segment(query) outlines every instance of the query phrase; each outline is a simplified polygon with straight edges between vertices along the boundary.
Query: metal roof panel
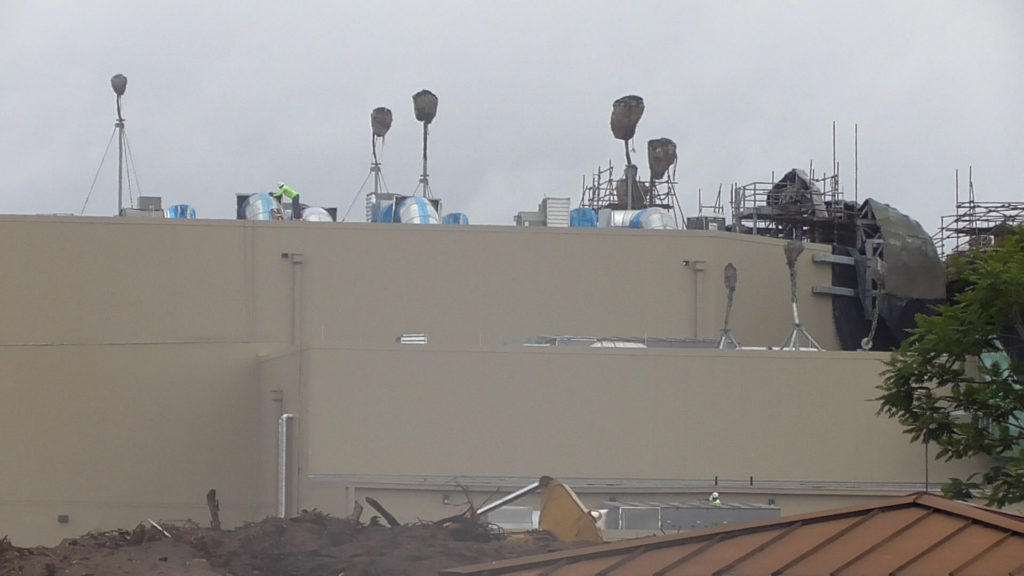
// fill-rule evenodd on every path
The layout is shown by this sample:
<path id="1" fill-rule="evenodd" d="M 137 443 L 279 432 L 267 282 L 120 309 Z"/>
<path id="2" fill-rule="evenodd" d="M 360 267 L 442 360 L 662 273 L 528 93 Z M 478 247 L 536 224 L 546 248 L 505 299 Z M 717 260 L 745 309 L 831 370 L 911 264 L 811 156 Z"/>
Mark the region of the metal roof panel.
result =
<path id="1" fill-rule="evenodd" d="M 1018 533 L 1015 537 L 1008 537 L 956 573 L 956 576 L 988 576 L 1000 574 L 1010 575 L 1012 571 L 1019 570 L 1024 566 L 1024 540 Z"/>
<path id="2" fill-rule="evenodd" d="M 951 573 L 958 567 L 966 564 L 974 558 L 981 551 L 991 548 L 1009 534 L 1005 531 L 972 523 L 943 542 L 930 551 L 898 571 L 899 576 L 931 576 L 936 574 Z"/>
<path id="3" fill-rule="evenodd" d="M 783 574 L 790 576 L 834 574 L 897 574 L 903 576 L 954 574 L 966 576 L 1000 574 L 1024 574 L 1024 518 L 926 494 L 913 494 L 874 505 L 808 514 L 739 526 L 718 528 L 662 537 L 651 537 L 526 558 L 463 567 L 442 571 L 441 575 L 456 576 L 598 576 L 674 576 L 718 574 L 732 576 Z"/>

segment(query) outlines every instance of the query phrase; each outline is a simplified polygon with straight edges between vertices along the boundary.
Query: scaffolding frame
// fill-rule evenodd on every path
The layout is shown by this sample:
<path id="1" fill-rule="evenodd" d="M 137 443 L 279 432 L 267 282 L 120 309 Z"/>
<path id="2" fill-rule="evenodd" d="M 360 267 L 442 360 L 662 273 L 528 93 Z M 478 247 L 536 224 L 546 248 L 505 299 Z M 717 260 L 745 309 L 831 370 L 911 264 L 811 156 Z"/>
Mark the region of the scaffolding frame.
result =
<path id="1" fill-rule="evenodd" d="M 972 169 L 969 170 L 968 195 L 966 201 L 961 201 L 959 193 L 959 175 L 957 170 L 955 214 L 941 216 L 939 230 L 932 238 L 941 257 L 947 257 L 989 247 L 994 243 L 996 238 L 1006 233 L 1011 227 L 1024 223 L 1024 202 L 979 202 L 975 200 Z"/>
<path id="2" fill-rule="evenodd" d="M 630 206 L 619 200 L 613 163 L 609 161 L 607 168 L 599 167 L 592 173 L 589 186 L 583 176 L 582 192 L 579 208 L 592 208 L 595 212 L 604 209 L 625 210 L 629 209 L 638 210 L 655 207 L 662 208 L 672 213 L 677 229 L 683 226 L 683 216 L 676 192 L 675 170 L 676 164 L 672 166 L 671 174 L 659 181 L 637 182 L 642 192 L 643 202 L 639 205 Z"/>
<path id="3" fill-rule="evenodd" d="M 812 206 L 800 207 L 772 202 L 777 182 L 773 172 L 771 182 L 754 182 L 743 185 L 733 184 L 730 190 L 730 202 L 732 209 L 732 225 L 733 231 L 771 237 L 790 239 L 805 239 L 813 242 L 834 243 L 844 234 L 853 229 L 857 216 L 855 204 L 847 205 L 839 185 L 838 173 L 815 178 L 812 165 L 809 178 L 820 190 L 816 193 L 822 201 L 822 209 L 820 213 Z"/>

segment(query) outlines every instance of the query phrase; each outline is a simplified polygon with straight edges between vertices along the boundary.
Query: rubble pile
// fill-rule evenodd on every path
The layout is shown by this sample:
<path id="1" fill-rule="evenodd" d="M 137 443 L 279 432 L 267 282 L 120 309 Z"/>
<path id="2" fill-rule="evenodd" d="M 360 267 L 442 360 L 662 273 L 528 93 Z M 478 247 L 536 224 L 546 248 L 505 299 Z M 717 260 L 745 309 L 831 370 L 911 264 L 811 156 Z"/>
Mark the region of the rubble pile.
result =
<path id="1" fill-rule="evenodd" d="M 159 525 L 153 522 L 140 523 L 134 530 L 93 532 L 77 538 L 67 539 L 54 547 L 18 548 L 6 538 L 0 539 L 0 576 L 80 576 L 104 574 L 161 574 L 166 576 L 232 574 L 331 576 L 364 576 L 381 574 L 419 576 L 434 576 L 442 569 L 488 561 L 519 557 L 567 549 L 574 546 L 537 535 L 527 539 L 509 538 L 499 530 L 483 524 L 470 531 L 464 526 L 456 530 L 432 522 L 389 527 L 371 519 L 370 523 L 338 518 L 313 510 L 288 519 L 270 518 L 231 530 L 216 530 L 189 523 L 182 525 Z"/>

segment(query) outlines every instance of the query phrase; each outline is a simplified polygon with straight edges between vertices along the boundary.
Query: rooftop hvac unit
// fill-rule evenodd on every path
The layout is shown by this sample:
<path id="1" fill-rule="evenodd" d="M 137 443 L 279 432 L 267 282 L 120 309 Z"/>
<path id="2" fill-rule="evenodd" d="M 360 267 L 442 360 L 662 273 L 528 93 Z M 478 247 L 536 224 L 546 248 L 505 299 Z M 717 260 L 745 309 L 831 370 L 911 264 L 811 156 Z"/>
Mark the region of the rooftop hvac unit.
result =
<path id="1" fill-rule="evenodd" d="M 543 212 L 525 211 L 520 211 L 514 218 L 516 227 L 545 226 L 545 218 Z"/>
<path id="2" fill-rule="evenodd" d="M 439 215 L 441 211 L 441 200 L 436 198 L 429 198 L 417 196 L 407 196 L 385 193 L 372 193 L 367 195 L 367 214 L 369 222 L 386 223 L 439 224 L 440 220 Z"/>
<path id="3" fill-rule="evenodd" d="M 665 209 L 658 207 L 644 209 L 633 216 L 630 220 L 629 227 L 636 229 L 649 229 L 660 230 L 665 229 L 674 230 L 676 228 L 673 216 Z"/>
<path id="4" fill-rule="evenodd" d="M 545 220 L 545 225 L 549 227 L 568 227 L 570 223 L 570 198 L 544 198 L 540 205 L 540 211 L 544 214 Z"/>
<path id="5" fill-rule="evenodd" d="M 668 503 L 656 502 L 606 502 L 607 509 L 604 514 L 605 528 L 612 530 L 656 530 L 677 532 L 704 529 L 724 524 L 733 525 L 777 519 L 781 516 L 781 509 L 772 504 L 766 505 L 736 502 L 713 505 L 705 501 Z"/>
<path id="6" fill-rule="evenodd" d="M 515 226 L 531 226 L 570 227 L 570 198 L 551 198 L 545 197 L 538 206 L 538 211 L 520 211 L 515 217 Z"/>
<path id="7" fill-rule="evenodd" d="M 724 217 L 714 216 L 697 216 L 695 217 L 690 217 L 686 219 L 686 228 L 689 230 L 715 230 L 726 231 L 726 222 Z"/>
<path id="8" fill-rule="evenodd" d="M 401 201 L 397 208 L 399 219 L 401 223 L 422 224 L 439 224 L 438 211 L 428 198 L 422 197 L 409 197 Z"/>
<path id="9" fill-rule="evenodd" d="M 307 222 L 334 222 L 335 217 L 329 210 L 321 207 L 307 207 L 302 212 L 301 220 Z"/>
<path id="10" fill-rule="evenodd" d="M 141 210 L 162 210 L 162 198 L 158 196 L 138 196 L 138 208 Z"/>
<path id="11" fill-rule="evenodd" d="M 146 210 L 134 208 L 123 208 L 120 214 L 122 217 L 143 218 L 164 218 L 166 214 L 161 210 Z"/>
<path id="12" fill-rule="evenodd" d="M 624 506 L 619 508 L 619 529 L 624 530 L 659 530 L 661 527 L 661 511 L 660 507 L 630 507 Z"/>
<path id="13" fill-rule="evenodd" d="M 250 195 L 242 194 L 236 194 L 237 209 L 236 218 L 240 220 L 251 220 L 264 221 L 283 220 L 285 217 L 279 202 L 267 193 L 259 193 Z"/>

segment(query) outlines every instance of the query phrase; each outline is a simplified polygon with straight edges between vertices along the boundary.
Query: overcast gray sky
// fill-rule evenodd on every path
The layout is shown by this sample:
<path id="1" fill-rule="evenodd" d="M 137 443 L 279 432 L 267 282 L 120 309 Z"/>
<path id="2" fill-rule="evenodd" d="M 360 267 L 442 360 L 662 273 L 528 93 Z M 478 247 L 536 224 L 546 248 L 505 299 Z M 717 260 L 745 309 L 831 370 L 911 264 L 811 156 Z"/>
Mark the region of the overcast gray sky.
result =
<path id="1" fill-rule="evenodd" d="M 611 105 L 620 95 L 639 94 L 647 106 L 635 140 L 643 174 L 648 138 L 671 137 L 678 145 L 677 190 L 685 213 L 696 213 L 698 188 L 708 197 L 722 185 L 763 180 L 794 167 L 827 168 L 832 162 L 832 122 L 836 121 L 841 184 L 848 200 L 854 197 L 854 125 L 859 124 L 859 198 L 875 197 L 918 219 L 930 233 L 954 207 L 954 170 L 960 168 L 964 194 L 968 166 L 973 165 L 977 200 L 1024 202 L 1024 1 L 910 2 L 465 1 L 363 2 L 82 1 L 4 0 L 0 21 L 3 73 L 0 95 L 0 171 L 6 178 L 0 213 L 80 213 L 112 132 L 115 109 L 109 78 L 119 72 L 129 77 L 123 110 L 140 193 L 194 206 L 202 218 L 233 218 L 236 193 L 268 192 L 282 179 L 300 192 L 305 202 L 346 210 L 369 172 L 370 110 L 389 106 L 396 117 L 381 158 L 390 192 L 412 193 L 420 172 L 421 130 L 413 115 L 411 94 L 426 87 L 440 98 L 430 140 L 431 187 L 448 212 L 465 212 L 474 224 L 510 224 L 516 211 L 533 209 L 544 196 L 580 198 L 582 179 L 610 160 L 621 170 L 624 150 L 608 129 Z M 117 204 L 117 143 L 113 143 L 84 214 L 114 215 Z M 363 219 L 363 198 L 359 198 L 348 220 Z"/>

